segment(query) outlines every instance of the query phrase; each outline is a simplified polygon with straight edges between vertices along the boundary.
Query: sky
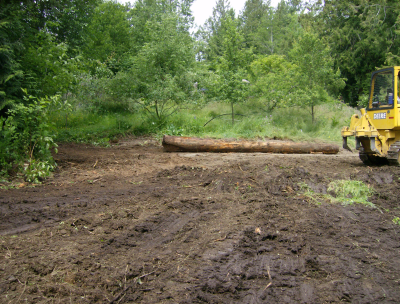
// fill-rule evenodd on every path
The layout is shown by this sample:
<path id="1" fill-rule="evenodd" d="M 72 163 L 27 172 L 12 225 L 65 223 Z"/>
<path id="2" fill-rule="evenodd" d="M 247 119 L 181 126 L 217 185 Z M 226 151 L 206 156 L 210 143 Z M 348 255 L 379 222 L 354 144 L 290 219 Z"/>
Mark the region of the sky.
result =
<path id="1" fill-rule="evenodd" d="M 195 18 L 195 24 L 199 25 L 203 25 L 208 18 L 212 15 L 212 11 L 217 1 L 218 0 L 195 0 L 192 6 L 192 11 Z M 245 4 L 246 0 L 230 0 L 230 6 L 235 9 L 237 15 L 243 9 Z M 135 0 L 118 0 L 119 3 L 123 3 L 130 2 L 134 4 Z M 280 0 L 271 0 L 271 5 L 276 7 Z"/>

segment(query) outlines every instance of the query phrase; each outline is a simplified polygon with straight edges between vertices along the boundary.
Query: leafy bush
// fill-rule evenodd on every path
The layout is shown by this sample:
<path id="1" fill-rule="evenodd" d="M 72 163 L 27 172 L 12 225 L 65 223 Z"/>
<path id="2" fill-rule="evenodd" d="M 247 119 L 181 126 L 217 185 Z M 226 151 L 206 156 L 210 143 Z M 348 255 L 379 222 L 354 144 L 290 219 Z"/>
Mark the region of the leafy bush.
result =
<path id="1" fill-rule="evenodd" d="M 51 161 L 38 161 L 34 159 L 31 159 L 30 162 L 24 169 L 25 180 L 28 182 L 36 183 L 40 183 L 44 178 L 49 177 L 51 170 L 52 172 L 55 168 L 55 164 L 50 162 Z"/>
<path id="2" fill-rule="evenodd" d="M 23 164 L 26 164 L 24 172 L 26 180 L 31 181 L 37 181 L 48 176 L 50 172 L 54 169 L 55 164 L 51 154 L 51 149 L 57 147 L 50 133 L 46 110 L 49 104 L 54 103 L 58 97 L 48 99 L 44 98 L 38 99 L 35 97 L 29 95 L 25 96 L 25 105 L 21 103 L 16 105 L 7 112 L 7 118 L 0 118 L 0 174 L 5 175 L 9 174 L 11 170 L 22 170 Z"/>

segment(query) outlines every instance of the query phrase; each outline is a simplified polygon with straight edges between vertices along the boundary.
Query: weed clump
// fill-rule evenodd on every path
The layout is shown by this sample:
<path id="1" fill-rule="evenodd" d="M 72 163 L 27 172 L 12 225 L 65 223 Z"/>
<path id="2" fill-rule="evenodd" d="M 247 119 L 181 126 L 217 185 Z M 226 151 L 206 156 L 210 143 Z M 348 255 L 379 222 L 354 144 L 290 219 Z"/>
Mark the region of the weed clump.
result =
<path id="1" fill-rule="evenodd" d="M 343 205 L 351 205 L 355 203 L 359 203 L 373 208 L 377 208 L 373 203 L 368 201 L 371 196 L 375 193 L 375 190 L 361 181 L 353 180 L 336 180 L 329 183 L 327 191 L 328 191 L 328 194 L 323 194 L 314 192 L 306 183 L 299 184 L 301 190 L 303 190 L 303 194 L 315 203 L 320 204 L 320 201 L 323 200 L 328 201 L 332 203 L 340 203 Z"/>

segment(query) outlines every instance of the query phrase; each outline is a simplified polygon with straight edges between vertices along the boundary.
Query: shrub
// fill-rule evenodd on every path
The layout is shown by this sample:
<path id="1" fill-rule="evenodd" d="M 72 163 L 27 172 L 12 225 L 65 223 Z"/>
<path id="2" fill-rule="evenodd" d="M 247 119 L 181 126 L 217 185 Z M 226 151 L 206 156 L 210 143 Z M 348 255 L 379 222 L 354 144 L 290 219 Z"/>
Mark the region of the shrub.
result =
<path id="1" fill-rule="evenodd" d="M 36 99 L 38 98 L 29 95 L 25 96 L 25 105 L 21 103 L 16 105 L 7 112 L 7 118 L 0 118 L 0 175 L 8 175 L 12 169 L 21 171 L 25 163 L 25 170 L 23 170 L 26 180 L 31 181 L 37 181 L 49 175 L 50 171 L 54 169 L 55 164 L 51 154 L 51 149 L 57 147 L 49 131 L 50 127 L 47 118 L 47 107 L 52 103 L 56 101 L 57 97 Z"/>

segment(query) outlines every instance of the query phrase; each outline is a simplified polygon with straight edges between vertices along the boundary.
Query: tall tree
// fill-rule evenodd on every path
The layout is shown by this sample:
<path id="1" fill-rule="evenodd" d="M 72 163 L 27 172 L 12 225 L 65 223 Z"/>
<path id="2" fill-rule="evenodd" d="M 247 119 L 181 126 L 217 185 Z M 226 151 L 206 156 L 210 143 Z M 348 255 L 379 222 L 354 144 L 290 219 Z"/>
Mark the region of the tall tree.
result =
<path id="1" fill-rule="evenodd" d="M 15 98 L 21 98 L 22 96 L 21 85 L 23 74 L 20 63 L 18 62 L 17 57 L 18 52 L 23 46 L 21 42 L 17 38 L 22 31 L 23 24 L 21 24 L 17 18 L 13 18 L 13 14 L 18 15 L 11 5 L 5 5 L 0 8 L 0 116 L 4 115 L 8 107 L 12 106 Z"/>
<path id="2" fill-rule="evenodd" d="M 247 47 L 252 47 L 256 53 L 262 53 L 263 47 L 263 42 L 260 36 L 261 27 L 264 26 L 264 20 L 268 18 L 267 15 L 272 13 L 272 9 L 270 5 L 270 0 L 266 1 L 262 0 L 247 0 L 245 3 L 244 9 L 240 16 L 242 22 L 243 32 Z"/>
<path id="3" fill-rule="evenodd" d="M 293 45 L 294 41 L 298 38 L 302 31 L 299 21 L 299 16 L 301 9 L 300 1 L 296 0 L 288 1 L 282 0 L 276 8 L 271 7 L 269 1 L 265 2 L 261 0 L 248 0 L 245 4 L 245 8 L 241 16 L 247 46 L 252 47 L 255 53 L 262 55 L 282 54 L 287 55 Z"/>
<path id="4" fill-rule="evenodd" d="M 88 25 L 86 40 L 83 50 L 86 58 L 97 60 L 108 64 L 109 68 L 114 72 L 118 72 L 123 56 L 131 49 L 131 31 L 128 19 L 128 9 L 127 7 L 116 2 L 109 1 L 101 4 L 96 8 L 90 23 Z"/>
<path id="5" fill-rule="evenodd" d="M 218 0 L 213 10 L 212 16 L 208 18 L 206 22 L 201 30 L 199 35 L 201 36 L 202 40 L 206 42 L 206 48 L 202 51 L 204 51 L 204 58 L 210 62 L 214 60 L 215 61 L 217 57 L 222 55 L 223 51 L 222 47 L 224 36 L 223 20 L 229 16 L 229 18 L 233 19 L 235 18 L 235 14 L 234 10 L 230 6 L 230 2 L 227 0 Z"/>
<path id="6" fill-rule="evenodd" d="M 83 36 L 95 7 L 101 0 L 63 0 L 59 1 L 51 0 L 22 0 L 20 1 L 3 1 L 0 7 L 0 61 L 1 65 L 0 80 L 0 109 L 15 102 L 23 102 L 22 88 L 28 89 L 31 94 L 39 95 L 57 91 L 58 85 L 62 83 L 60 75 L 56 75 L 62 70 L 49 67 L 61 67 L 68 58 L 74 57 L 80 51 L 75 49 L 83 45 Z M 43 82 L 46 76 L 55 85 L 51 90 L 47 90 L 50 86 L 50 82 Z M 58 77 L 61 81 L 56 84 L 52 81 Z M 61 51 L 63 55 L 59 56 Z"/>
<path id="7" fill-rule="evenodd" d="M 273 15 L 272 25 L 271 44 L 274 53 L 288 55 L 289 52 L 293 47 L 294 42 L 302 35 L 303 29 L 300 24 L 299 20 L 299 16 L 302 8 L 301 1 L 297 0 L 293 0 L 287 1 L 282 0 L 278 5 Z"/>
<path id="8" fill-rule="evenodd" d="M 178 18 L 178 23 L 182 30 L 189 31 L 193 24 L 194 19 L 190 8 L 194 0 L 137 0 L 129 13 L 129 20 L 131 25 L 132 35 L 132 55 L 136 55 L 144 44 L 150 41 L 150 35 L 148 32 L 147 22 L 161 22 L 164 14 L 167 13 L 176 14 Z"/>
<path id="9" fill-rule="evenodd" d="M 69 47 L 69 51 L 73 52 L 76 49 L 82 44 L 85 31 L 95 9 L 103 0 L 87 0 L 83 1 L 79 0 L 23 0 L 25 1 L 18 1 L 19 7 L 18 9 L 24 12 L 23 19 L 33 31 L 40 31 L 45 29 L 54 35 L 57 43 L 66 43 Z"/>
<path id="10" fill-rule="evenodd" d="M 395 56 L 400 55 L 398 34 L 397 30 L 399 25 L 398 18 L 400 14 L 400 2 L 396 0 L 379 0 L 372 2 L 365 0 L 327 0 L 322 3 L 318 1 L 310 11 L 313 16 L 310 23 L 330 45 L 335 62 L 335 66 L 339 68 L 347 79 L 346 87 L 341 91 L 346 102 L 355 106 L 360 94 L 367 94 L 369 85 L 370 73 L 377 68 L 393 62 L 387 60 Z"/>

